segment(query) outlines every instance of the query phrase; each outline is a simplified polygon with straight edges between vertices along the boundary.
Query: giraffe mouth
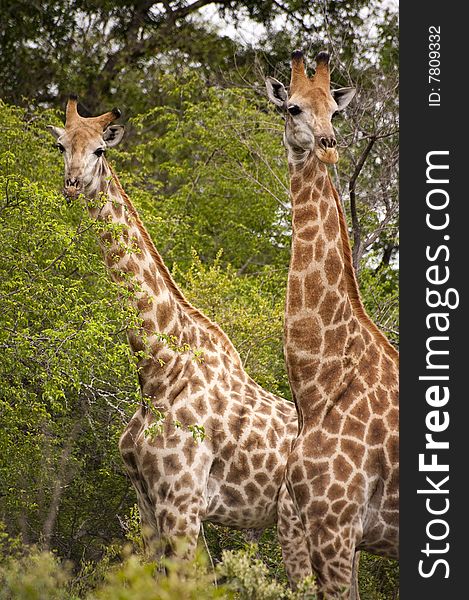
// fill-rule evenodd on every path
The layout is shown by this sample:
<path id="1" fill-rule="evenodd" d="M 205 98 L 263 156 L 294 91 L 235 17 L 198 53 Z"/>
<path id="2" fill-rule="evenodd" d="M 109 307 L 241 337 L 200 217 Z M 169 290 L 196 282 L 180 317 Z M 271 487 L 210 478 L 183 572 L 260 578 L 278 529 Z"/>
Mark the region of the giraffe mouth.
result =
<path id="1" fill-rule="evenodd" d="M 317 158 L 322 162 L 326 164 L 337 164 L 339 157 L 336 148 L 327 148 L 325 149 L 321 148 L 317 148 L 315 151 Z"/>
<path id="2" fill-rule="evenodd" d="M 68 201 L 74 200 L 78 197 L 81 192 L 81 191 L 78 187 L 74 186 L 65 186 L 63 189 L 63 194 Z"/>

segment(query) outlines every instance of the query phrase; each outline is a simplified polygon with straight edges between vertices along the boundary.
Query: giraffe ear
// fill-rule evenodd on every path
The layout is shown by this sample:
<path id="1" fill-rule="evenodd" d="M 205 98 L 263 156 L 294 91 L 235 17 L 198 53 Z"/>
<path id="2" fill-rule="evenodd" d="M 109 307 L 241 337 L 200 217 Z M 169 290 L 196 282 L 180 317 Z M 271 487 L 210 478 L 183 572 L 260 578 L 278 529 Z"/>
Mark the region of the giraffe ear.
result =
<path id="1" fill-rule="evenodd" d="M 121 141 L 124 134 L 124 125 L 109 125 L 105 130 L 103 134 L 103 138 L 106 143 L 106 147 L 112 147 L 117 145 Z"/>
<path id="2" fill-rule="evenodd" d="M 288 95 L 286 90 L 283 84 L 277 80 L 272 77 L 267 77 L 265 81 L 268 97 L 276 106 L 283 107 L 288 99 Z"/>
<path id="3" fill-rule="evenodd" d="M 350 102 L 356 94 L 356 89 L 351 87 L 347 87 L 345 88 L 341 88 L 331 91 L 333 97 L 338 106 L 338 111 L 343 110 Z"/>
<path id="4" fill-rule="evenodd" d="M 49 125 L 45 127 L 49 130 L 49 131 L 54 137 L 56 139 L 60 138 L 65 132 L 64 128 Z"/>

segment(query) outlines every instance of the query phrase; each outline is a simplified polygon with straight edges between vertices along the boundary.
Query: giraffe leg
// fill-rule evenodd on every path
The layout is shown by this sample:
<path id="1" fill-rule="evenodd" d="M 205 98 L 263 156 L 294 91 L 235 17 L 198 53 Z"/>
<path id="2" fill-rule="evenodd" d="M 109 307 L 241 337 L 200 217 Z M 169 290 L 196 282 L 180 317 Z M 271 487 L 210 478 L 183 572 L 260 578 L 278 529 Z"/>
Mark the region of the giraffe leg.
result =
<path id="1" fill-rule="evenodd" d="M 142 500 L 141 496 L 138 496 L 137 501 L 140 517 L 141 527 L 141 531 L 145 553 L 148 555 L 152 555 L 154 553 L 159 541 L 158 530 L 157 524 L 155 520 L 152 508 L 147 503 Z"/>
<path id="2" fill-rule="evenodd" d="M 332 522 L 330 515 L 320 521 L 316 519 L 308 523 L 306 527 L 309 534 L 308 539 L 312 566 L 317 575 L 318 597 L 322 600 L 355 600 L 359 598 L 358 583 L 358 563 L 359 557 L 355 550 L 356 542 L 355 530 L 349 525 L 344 527 Z M 327 519 L 329 525 L 324 525 Z"/>
<path id="3" fill-rule="evenodd" d="M 160 543 L 159 555 L 167 557 L 176 556 L 180 558 L 189 560 L 193 558 L 197 546 L 197 542 L 201 527 L 201 506 L 200 497 L 195 496 L 192 501 L 184 502 L 184 507 L 176 498 L 174 502 L 160 502 L 155 507 L 155 515 Z"/>
<path id="4" fill-rule="evenodd" d="M 300 581 L 306 577 L 312 574 L 310 558 L 304 530 L 284 481 L 280 490 L 278 504 L 277 534 L 282 550 L 282 555 L 290 585 L 294 590 Z"/>

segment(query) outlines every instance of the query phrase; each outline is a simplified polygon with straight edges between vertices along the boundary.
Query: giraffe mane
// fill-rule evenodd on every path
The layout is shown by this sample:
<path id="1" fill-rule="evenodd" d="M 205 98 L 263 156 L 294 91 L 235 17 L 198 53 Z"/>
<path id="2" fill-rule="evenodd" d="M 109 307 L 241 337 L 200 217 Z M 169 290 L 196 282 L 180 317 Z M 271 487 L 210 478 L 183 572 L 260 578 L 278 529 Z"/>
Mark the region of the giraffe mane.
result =
<path id="1" fill-rule="evenodd" d="M 224 348 L 232 358 L 242 366 L 240 357 L 237 351 L 225 332 L 221 328 L 218 324 L 214 322 L 191 304 L 185 297 L 177 285 L 169 271 L 146 229 L 136 209 L 127 195 L 111 165 L 107 163 L 111 173 L 113 180 L 124 200 L 127 206 L 153 259 L 158 266 L 161 274 L 167 286 L 183 308 L 192 316 L 205 326 L 207 331 L 216 335 L 221 341 Z"/>
<path id="2" fill-rule="evenodd" d="M 333 184 L 328 171 L 327 172 L 330 185 L 332 190 L 338 213 L 343 256 L 344 260 L 344 268 L 347 284 L 348 295 L 355 314 L 360 322 L 373 334 L 375 338 L 386 346 L 390 354 L 398 357 L 399 354 L 395 347 L 390 343 L 388 339 L 368 315 L 364 307 L 361 297 L 352 258 L 352 254 L 346 221 L 338 193 Z"/>

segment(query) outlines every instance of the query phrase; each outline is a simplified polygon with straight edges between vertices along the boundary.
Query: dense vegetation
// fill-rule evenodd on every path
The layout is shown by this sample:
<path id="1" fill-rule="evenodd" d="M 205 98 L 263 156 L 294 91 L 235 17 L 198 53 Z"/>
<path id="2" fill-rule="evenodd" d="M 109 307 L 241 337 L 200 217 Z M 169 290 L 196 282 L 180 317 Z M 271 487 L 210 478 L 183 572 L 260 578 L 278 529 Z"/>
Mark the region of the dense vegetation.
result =
<path id="1" fill-rule="evenodd" d="M 257 549 L 247 545 L 242 533 L 205 524 L 205 539 L 212 564 L 202 555 L 191 565 L 171 563 L 155 585 L 155 566 L 143 561 L 133 492 L 118 455 L 117 439 L 139 400 L 136 368 L 124 335 L 135 317 L 108 278 L 98 250 L 92 224 L 79 205 L 68 205 L 60 194 L 63 163 L 45 126 L 62 123 L 64 99 L 70 90 L 79 91 L 84 106 L 100 113 L 116 104 L 123 108 L 127 137 L 109 156 L 157 246 L 189 300 L 224 327 L 238 349 L 250 374 L 264 387 L 289 398 L 282 352 L 282 315 L 289 256 L 289 195 L 280 116 L 269 106 L 263 91 L 263 74 L 272 74 L 288 82 L 289 52 L 298 45 L 314 51 L 327 46 L 334 54 L 334 85 L 357 84 L 360 93 L 345 115 L 335 121 L 342 157 L 333 175 L 348 214 L 356 264 L 366 308 L 395 344 L 397 340 L 397 27 L 395 14 L 377 2 L 165 2 L 47 1 L 36 3 L 10 2 L 0 25 L 0 249 L 0 522 L 0 598 L 274 598 L 287 597 L 284 573 L 273 530 L 264 534 Z M 363 600 L 386 600 L 397 596 L 397 565 L 371 556 L 362 557 L 361 588 Z M 248 43 L 234 42 L 214 26 L 203 7 L 242 29 L 248 15 L 265 29 Z"/>

